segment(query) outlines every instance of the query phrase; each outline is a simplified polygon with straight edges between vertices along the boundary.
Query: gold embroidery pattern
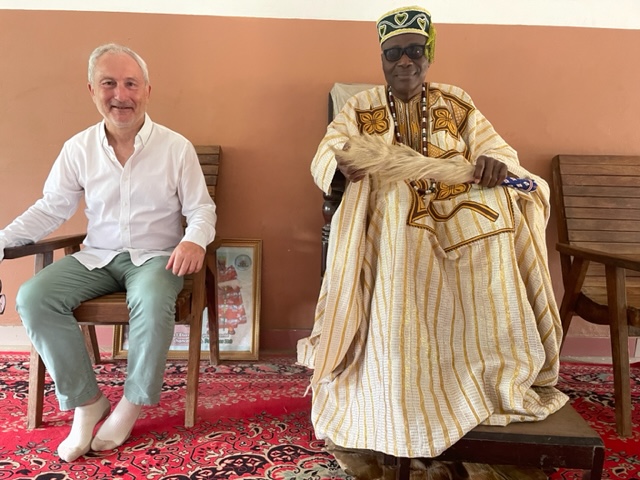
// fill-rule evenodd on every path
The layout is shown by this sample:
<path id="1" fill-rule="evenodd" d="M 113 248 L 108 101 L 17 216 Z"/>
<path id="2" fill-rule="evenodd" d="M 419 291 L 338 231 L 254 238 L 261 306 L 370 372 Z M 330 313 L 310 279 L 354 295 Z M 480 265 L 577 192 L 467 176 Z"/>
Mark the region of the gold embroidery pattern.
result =
<path id="1" fill-rule="evenodd" d="M 433 210 L 433 201 L 440 200 L 446 200 L 461 194 L 467 193 L 471 188 L 471 184 L 465 184 L 447 185 L 438 181 L 435 186 L 435 192 L 431 201 L 427 206 L 423 192 L 428 191 L 430 184 L 428 180 L 416 180 L 410 188 L 412 195 L 412 202 L 408 217 L 407 225 L 425 228 L 425 225 L 416 223 L 424 217 L 429 216 L 438 221 L 445 221 L 449 218 L 444 219 L 444 217 Z"/>
<path id="2" fill-rule="evenodd" d="M 418 152 L 422 152 L 423 140 L 421 128 L 422 120 L 421 97 L 415 96 L 407 102 L 400 101 L 396 98 L 396 117 L 398 132 L 402 143 L 410 147 Z"/>
<path id="3" fill-rule="evenodd" d="M 425 196 L 423 192 L 425 192 L 430 189 L 430 180 L 421 179 L 420 180 L 416 180 L 411 183 L 407 181 L 412 197 L 411 202 L 411 206 L 409 211 L 407 224 L 410 226 L 423 226 L 421 225 L 414 225 L 415 222 L 428 214 L 427 207 L 425 203 Z"/>
<path id="4" fill-rule="evenodd" d="M 445 108 L 436 108 L 432 110 L 433 131 L 435 132 L 441 130 L 448 131 L 450 135 L 451 135 L 457 139 L 459 138 L 458 129 L 457 125 L 454 123 L 453 118 L 451 112 Z"/>
<path id="5" fill-rule="evenodd" d="M 355 109 L 358 128 L 360 134 L 365 133 L 371 135 L 377 134 L 380 135 L 389 131 L 390 126 L 390 122 L 387 114 L 387 110 L 385 106 L 381 106 L 367 110 L 363 110 Z"/>
<path id="6" fill-rule="evenodd" d="M 410 186 L 412 194 L 412 201 L 407 224 L 424 228 L 424 225 L 416 225 L 415 222 L 429 213 L 424 201 L 424 192 L 430 189 L 430 180 L 417 180 L 411 185 L 407 183 Z M 436 185 L 436 190 L 434 194 L 434 200 L 444 200 L 460 194 L 468 192 L 471 187 L 471 184 L 464 184 L 448 185 L 438 182 Z M 455 150 L 444 150 L 429 142 L 427 145 L 427 155 L 434 158 L 440 158 L 442 161 L 462 154 Z M 462 155 L 468 159 L 468 149 L 466 148 Z"/>
<path id="7" fill-rule="evenodd" d="M 466 102 L 455 96 L 434 88 L 429 88 L 428 107 L 430 109 L 439 101 L 444 102 L 444 106 L 434 108 L 432 112 L 433 122 L 433 132 L 440 131 L 444 131 L 448 132 L 458 140 L 460 133 L 464 131 L 467 126 L 468 118 L 475 108 L 472 104 Z"/>
<path id="8" fill-rule="evenodd" d="M 467 208 L 476 212 L 494 223 L 499 217 L 499 213 L 485 205 L 483 205 L 477 202 L 469 201 L 464 201 L 454 207 L 452 211 L 445 215 L 439 213 L 436 210 L 433 202 L 430 203 L 428 209 L 430 216 L 436 221 L 445 222 L 453 218 L 462 208 Z"/>
<path id="9" fill-rule="evenodd" d="M 429 182 L 424 180 L 413 181 L 413 186 L 408 184 L 412 197 L 412 204 L 408 217 L 407 225 L 427 230 L 437 236 L 435 224 L 430 225 L 428 221 L 419 222 L 422 218 L 429 217 L 435 222 L 447 222 L 458 214 L 461 210 L 468 209 L 476 212 L 495 224 L 500 217 L 500 213 L 488 206 L 478 202 L 466 200 L 461 202 L 445 214 L 438 212 L 437 207 L 438 201 L 450 199 L 458 195 L 466 193 L 473 187 L 469 184 L 460 184 L 451 186 L 438 182 L 436 186 L 436 190 L 429 202 L 427 203 L 423 192 L 429 188 Z M 491 231 L 484 232 L 463 240 L 459 240 L 448 246 L 442 245 L 444 252 L 450 252 L 473 242 L 502 233 L 514 231 L 514 219 L 513 206 L 507 192 L 503 189 L 507 202 L 508 214 L 503 226 Z"/>
<path id="10" fill-rule="evenodd" d="M 444 183 L 438 182 L 436 185 L 436 190 L 434 200 L 445 200 L 467 192 L 471 189 L 471 184 L 462 184 L 448 185 Z"/>
<path id="11" fill-rule="evenodd" d="M 431 143 L 427 143 L 427 156 L 434 158 L 446 159 L 456 157 L 461 155 L 469 161 L 469 151 L 467 146 L 462 152 L 455 150 L 445 150 Z"/>
<path id="12" fill-rule="evenodd" d="M 451 155 L 447 155 L 448 153 L 447 151 L 429 142 L 427 145 L 427 156 L 434 158 L 450 158 L 455 155 L 460 152 L 451 151 Z"/>
<path id="13" fill-rule="evenodd" d="M 462 198 L 458 199 L 454 198 L 466 194 L 473 188 L 471 184 L 448 185 L 440 182 L 436 183 L 430 194 L 430 183 L 427 179 L 406 183 L 410 190 L 411 204 L 408 214 L 407 225 L 429 231 L 436 238 L 432 240 L 439 244 L 444 252 L 450 252 L 477 241 L 503 233 L 513 232 L 515 220 L 511 199 L 505 188 L 499 195 L 507 198 L 497 203 L 507 206 L 508 211 L 505 215 L 493 208 L 493 201 L 488 204 Z M 468 125 L 469 118 L 475 108 L 472 104 L 464 101 L 456 96 L 435 88 L 429 88 L 427 101 L 431 119 L 430 134 L 443 131 L 458 141 Z M 427 156 L 445 160 L 460 155 L 469 159 L 469 150 L 459 151 L 452 149 L 446 150 L 428 141 L 427 146 Z M 468 222 L 469 216 L 475 214 L 485 218 L 475 232 L 473 227 L 461 233 L 453 227 L 449 227 L 447 221 L 458 217 L 463 222 Z"/>

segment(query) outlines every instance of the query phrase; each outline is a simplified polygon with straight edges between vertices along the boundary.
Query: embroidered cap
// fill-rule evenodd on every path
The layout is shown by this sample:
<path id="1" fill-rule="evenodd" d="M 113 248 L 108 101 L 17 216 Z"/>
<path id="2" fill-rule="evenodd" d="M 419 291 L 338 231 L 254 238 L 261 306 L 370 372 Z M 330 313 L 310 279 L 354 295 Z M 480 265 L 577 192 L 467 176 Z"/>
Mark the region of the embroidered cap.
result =
<path id="1" fill-rule="evenodd" d="M 436 31 L 432 24 L 430 12 L 419 6 L 409 6 L 395 9 L 381 16 L 377 22 L 377 28 L 380 44 L 388 39 L 397 35 L 409 33 L 415 33 L 423 35 L 427 38 L 426 45 L 427 46 L 425 55 L 431 63 L 434 58 Z"/>

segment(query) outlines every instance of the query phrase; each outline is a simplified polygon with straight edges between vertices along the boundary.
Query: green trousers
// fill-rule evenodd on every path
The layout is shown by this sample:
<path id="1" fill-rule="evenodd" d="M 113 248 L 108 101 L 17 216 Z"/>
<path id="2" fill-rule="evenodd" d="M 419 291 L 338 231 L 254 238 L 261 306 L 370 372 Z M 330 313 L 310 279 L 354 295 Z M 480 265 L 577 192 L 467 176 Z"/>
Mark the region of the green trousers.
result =
<path id="1" fill-rule="evenodd" d="M 155 257 L 138 267 L 132 264 L 129 253 L 118 254 L 106 267 L 89 270 L 73 257 L 67 256 L 46 267 L 20 287 L 16 299 L 16 307 L 31 341 L 41 357 L 54 382 L 61 410 L 70 410 L 85 403 L 100 393 L 82 333 L 72 313 L 81 302 L 101 295 L 125 290 L 130 315 L 127 375 L 123 393 L 130 402 L 140 405 L 151 405 L 159 402 L 168 350 L 172 340 L 175 323 L 175 301 L 183 285 L 183 279 L 166 270 L 167 256 Z"/>

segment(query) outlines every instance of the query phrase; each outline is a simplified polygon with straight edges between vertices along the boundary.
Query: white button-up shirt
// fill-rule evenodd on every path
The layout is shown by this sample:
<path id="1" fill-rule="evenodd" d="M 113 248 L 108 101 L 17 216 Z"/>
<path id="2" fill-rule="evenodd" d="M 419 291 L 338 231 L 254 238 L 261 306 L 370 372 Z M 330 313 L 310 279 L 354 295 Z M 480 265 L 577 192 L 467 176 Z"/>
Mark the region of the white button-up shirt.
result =
<path id="1" fill-rule="evenodd" d="M 65 143 L 45 183 L 42 198 L 4 229 L 0 233 L 0 261 L 5 247 L 21 245 L 46 237 L 74 214 L 83 196 L 86 204 L 85 212 L 88 222 L 84 248 L 73 255 L 90 270 L 106 265 L 119 253 L 127 251 L 136 266 L 155 256 L 169 255 L 180 241 L 191 241 L 205 248 L 215 237 L 216 207 L 208 192 L 201 167 L 193 145 L 181 135 L 153 122 L 146 115 L 144 124 L 136 136 L 133 155 L 122 166 L 108 142 L 103 121 L 76 135 Z M 186 217 L 188 227 L 183 231 L 182 216 Z"/>

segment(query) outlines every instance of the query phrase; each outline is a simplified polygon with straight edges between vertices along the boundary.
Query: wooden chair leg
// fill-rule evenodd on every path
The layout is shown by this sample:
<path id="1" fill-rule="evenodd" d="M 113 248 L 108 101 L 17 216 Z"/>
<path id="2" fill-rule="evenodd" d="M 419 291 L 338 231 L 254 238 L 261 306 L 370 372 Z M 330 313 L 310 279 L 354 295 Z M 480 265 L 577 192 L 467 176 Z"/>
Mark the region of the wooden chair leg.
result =
<path id="1" fill-rule="evenodd" d="M 604 446 L 594 449 L 593 457 L 593 461 L 591 470 L 583 474 L 583 480 L 601 480 L 602 476 L 604 461 Z"/>
<path id="2" fill-rule="evenodd" d="M 44 394 L 44 389 L 45 367 L 38 353 L 32 344 L 30 354 L 29 379 L 27 417 L 27 429 L 32 429 L 40 427 L 42 423 Z"/>
<path id="3" fill-rule="evenodd" d="M 44 391 L 45 367 L 40 356 L 33 345 L 31 345 L 30 354 L 29 379 L 27 415 L 27 429 L 33 429 L 42 426 Z M 53 262 L 53 251 L 36 254 L 34 258 L 34 274 L 36 274 L 44 268 Z"/>
<path id="4" fill-rule="evenodd" d="M 560 318 L 562 326 L 563 334 L 560 347 L 560 352 L 562 352 L 564 344 L 566 340 L 568 331 L 574 314 L 572 308 L 566 306 L 566 301 L 568 305 L 566 294 L 562 301 L 560 311 Z"/>
<path id="5" fill-rule="evenodd" d="M 616 429 L 620 437 L 627 437 L 632 435 L 630 378 L 630 371 L 628 345 L 628 330 L 626 312 L 625 269 L 607 266 L 605 267 L 610 324 L 610 331 L 614 377 L 614 386 Z"/>
<path id="6" fill-rule="evenodd" d="M 190 325 L 190 329 L 187 368 L 187 379 L 185 409 L 185 427 L 189 428 L 195 425 L 197 416 L 198 393 L 199 381 L 199 375 L 201 348 L 202 313 L 194 314 Z"/>
<path id="7" fill-rule="evenodd" d="M 395 480 L 410 480 L 411 462 L 411 458 L 396 457 L 391 455 L 385 454 L 383 458 L 383 462 L 386 468 L 395 468 Z"/>
<path id="8" fill-rule="evenodd" d="M 397 458 L 397 465 L 398 465 L 396 473 L 396 480 L 410 480 L 410 472 L 411 458 Z"/>
<path id="9" fill-rule="evenodd" d="M 211 257 L 211 260 L 206 269 L 206 293 L 208 317 L 208 329 L 210 344 L 209 342 L 210 365 L 215 366 L 219 365 L 219 337 L 218 314 L 217 291 L 217 259 L 215 254 Z"/>
<path id="10" fill-rule="evenodd" d="M 580 293 L 586 274 L 590 262 L 576 257 L 571 264 L 569 276 L 564 285 L 565 291 L 560 307 L 559 313 L 562 324 L 563 334 L 562 342 L 560 350 L 562 350 L 574 313 L 573 310 Z"/>
<path id="11" fill-rule="evenodd" d="M 101 358 L 95 327 L 94 325 L 81 325 L 81 329 L 83 333 L 86 347 L 92 362 L 95 366 L 101 363 Z"/>

